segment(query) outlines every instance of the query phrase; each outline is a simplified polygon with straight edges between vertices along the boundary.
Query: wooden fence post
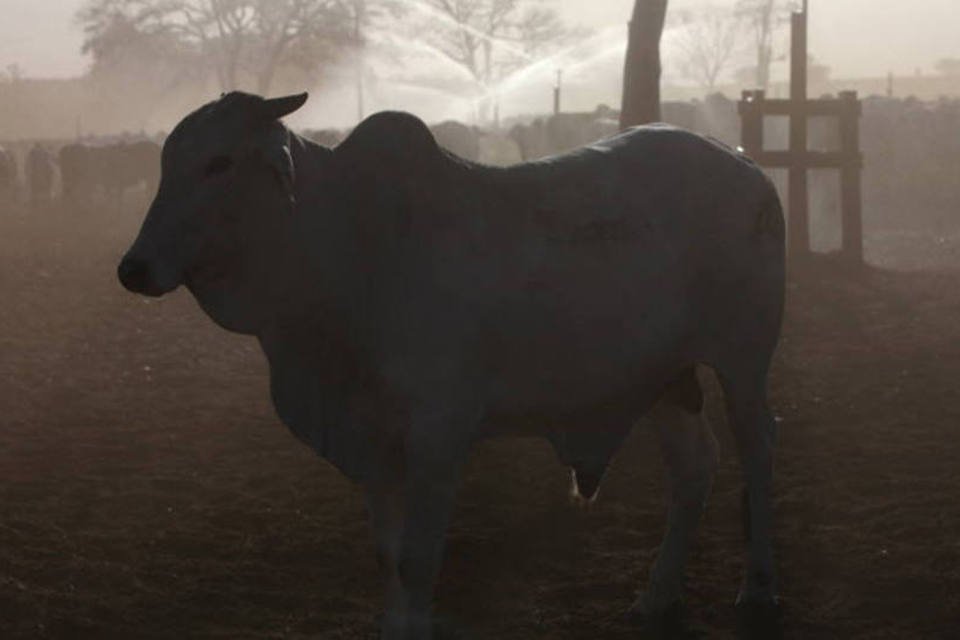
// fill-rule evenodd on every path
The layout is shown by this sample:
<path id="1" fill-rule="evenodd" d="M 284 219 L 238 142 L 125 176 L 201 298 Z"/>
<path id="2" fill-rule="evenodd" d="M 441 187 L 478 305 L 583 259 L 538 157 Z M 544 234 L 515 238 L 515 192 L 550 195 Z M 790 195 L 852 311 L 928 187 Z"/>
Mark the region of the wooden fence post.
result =
<path id="1" fill-rule="evenodd" d="M 844 91 L 839 93 L 841 104 L 840 120 L 841 152 L 844 159 L 841 171 L 842 225 L 842 253 L 847 258 L 858 263 L 863 261 L 862 202 L 861 193 L 862 171 L 862 159 L 860 151 L 860 130 L 861 105 L 856 91 Z"/>
<path id="2" fill-rule="evenodd" d="M 788 254 L 794 258 L 807 256 L 810 252 L 809 203 L 807 172 L 812 169 L 832 168 L 840 170 L 842 210 L 842 255 L 853 263 L 863 263 L 862 197 L 861 193 L 863 160 L 860 145 L 859 126 L 862 108 L 855 91 L 840 92 L 838 99 L 807 100 L 807 0 L 803 1 L 803 11 L 792 15 L 791 76 L 790 99 L 767 99 L 763 91 L 744 91 L 738 105 L 742 126 L 742 143 L 744 150 L 761 166 L 771 168 L 786 168 L 789 174 L 788 215 Z M 841 149 L 834 151 L 809 151 L 808 146 L 808 118 L 818 116 L 838 117 L 841 134 Z M 764 149 L 764 116 L 788 116 L 790 120 L 790 142 L 788 151 Z"/>
<path id="3" fill-rule="evenodd" d="M 754 158 L 759 158 L 764 149 L 764 139 L 763 130 L 764 114 L 763 103 L 765 99 L 765 92 L 761 90 L 754 91 L 743 91 L 740 106 L 740 112 L 742 123 L 742 142 L 745 153 Z"/>
<path id="4" fill-rule="evenodd" d="M 810 250 L 809 221 L 809 198 L 806 165 L 808 121 L 805 108 L 807 97 L 807 13 L 798 12 L 791 15 L 791 92 L 790 99 L 796 110 L 790 116 L 790 133 L 789 148 L 793 161 L 788 174 L 789 191 L 788 224 L 788 241 L 789 249 L 795 257 L 807 255 Z"/>

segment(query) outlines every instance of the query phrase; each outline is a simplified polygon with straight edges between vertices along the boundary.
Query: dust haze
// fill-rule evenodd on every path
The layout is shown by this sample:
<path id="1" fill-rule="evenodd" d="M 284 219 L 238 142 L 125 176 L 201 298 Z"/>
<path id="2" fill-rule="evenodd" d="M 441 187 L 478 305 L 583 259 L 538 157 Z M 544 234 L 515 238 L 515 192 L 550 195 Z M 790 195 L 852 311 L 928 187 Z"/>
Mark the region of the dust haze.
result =
<path id="1" fill-rule="evenodd" d="M 271 405 L 269 369 L 256 339 L 225 332 L 210 322 L 184 287 L 160 299 L 131 295 L 117 283 L 117 267 L 158 191 L 162 144 L 183 116 L 233 90 L 278 97 L 310 91 L 308 103 L 283 121 L 301 138 L 334 149 L 368 116 L 386 110 L 408 111 L 423 119 L 440 145 L 467 162 L 500 167 L 545 160 L 619 133 L 631 0 L 329 0 L 218 3 L 213 1 L 5 0 L 0 5 L 0 366 L 0 634 L 5 638 L 374 638 L 382 596 L 362 491 L 289 434 Z M 849 203 L 839 170 L 818 165 L 807 172 L 810 252 L 788 254 L 786 316 L 768 387 L 778 431 L 774 488 L 776 562 L 780 572 L 784 638 L 949 638 L 960 624 L 960 486 L 957 482 L 960 346 L 960 10 L 954 0 L 924 0 L 910 3 L 810 0 L 807 96 L 833 103 L 856 91 L 859 156 L 843 155 L 844 133 L 835 117 L 810 117 L 805 150 L 858 168 L 863 260 L 849 258 Z M 648 638 L 623 618 L 661 545 L 668 488 L 655 432 L 642 422 L 615 456 L 596 502 L 585 510 L 569 505 L 569 472 L 540 439 L 500 439 L 482 443 L 470 458 L 449 532 L 435 609 L 444 624 L 477 638 Z M 724 148 L 745 150 L 743 91 L 763 90 L 768 101 L 790 97 L 790 0 L 670 0 L 662 41 L 661 120 L 719 141 Z M 718 472 L 687 571 L 686 617 L 697 638 L 733 638 L 739 622 L 732 602 L 742 567 L 741 466 L 719 385 L 705 369 L 706 409 L 721 446 Z M 763 120 L 763 150 L 788 153 L 790 118 L 775 114 Z M 788 170 L 766 167 L 789 214 Z"/>

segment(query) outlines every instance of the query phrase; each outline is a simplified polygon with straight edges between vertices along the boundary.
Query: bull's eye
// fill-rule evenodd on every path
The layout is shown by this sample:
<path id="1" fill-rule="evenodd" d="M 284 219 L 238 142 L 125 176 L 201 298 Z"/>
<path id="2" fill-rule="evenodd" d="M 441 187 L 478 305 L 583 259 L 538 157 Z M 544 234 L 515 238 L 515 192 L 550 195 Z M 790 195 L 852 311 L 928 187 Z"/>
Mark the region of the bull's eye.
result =
<path id="1" fill-rule="evenodd" d="M 204 173 L 205 177 L 209 177 L 223 173 L 231 167 L 233 163 L 232 159 L 227 156 L 216 156 L 209 161 L 205 168 Z"/>

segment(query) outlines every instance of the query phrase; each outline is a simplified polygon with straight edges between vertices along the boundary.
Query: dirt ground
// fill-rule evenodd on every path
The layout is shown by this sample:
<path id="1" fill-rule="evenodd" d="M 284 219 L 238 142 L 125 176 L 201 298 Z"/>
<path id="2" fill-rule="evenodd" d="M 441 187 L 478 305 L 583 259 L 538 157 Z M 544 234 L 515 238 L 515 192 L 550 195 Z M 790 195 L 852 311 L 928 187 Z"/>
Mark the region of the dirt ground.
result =
<path id="1" fill-rule="evenodd" d="M 254 341 L 216 329 L 184 291 L 157 302 L 123 292 L 115 279 L 115 264 L 139 225 L 141 204 L 129 203 L 123 211 L 2 211 L 0 222 L 0 638 L 310 638 L 373 639 L 380 590 L 360 493 L 282 427 L 269 404 L 265 364 Z M 872 260 L 903 268 L 848 271 L 830 259 L 815 260 L 791 273 L 786 329 L 772 380 L 772 401 L 781 426 L 776 479 L 777 537 L 787 638 L 960 638 L 960 392 L 960 241 L 917 234 L 877 234 L 868 249 Z M 621 618 L 647 574 L 664 527 L 663 472 L 651 432 L 638 427 L 608 475 L 598 503 L 588 511 L 573 510 L 566 501 L 567 475 L 543 441 L 494 440 L 475 451 L 459 501 L 439 591 L 438 612 L 471 638 L 584 640 L 638 638 Z M 722 446 L 722 465 L 690 566 L 688 607 L 692 625 L 705 638 L 734 638 L 734 598 L 742 569 L 738 465 L 713 383 L 709 405 Z"/>

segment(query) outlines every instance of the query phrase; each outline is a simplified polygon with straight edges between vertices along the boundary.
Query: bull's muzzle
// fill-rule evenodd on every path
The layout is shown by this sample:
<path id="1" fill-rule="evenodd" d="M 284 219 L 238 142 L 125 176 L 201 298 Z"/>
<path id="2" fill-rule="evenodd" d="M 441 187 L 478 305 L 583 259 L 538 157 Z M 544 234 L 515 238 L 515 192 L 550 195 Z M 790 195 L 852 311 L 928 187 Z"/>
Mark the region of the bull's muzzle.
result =
<path id="1" fill-rule="evenodd" d="M 143 295 L 154 297 L 158 297 L 166 293 L 166 289 L 159 284 L 153 274 L 149 263 L 145 260 L 127 255 L 121 262 L 118 268 L 118 277 L 122 285 L 129 291 Z"/>

